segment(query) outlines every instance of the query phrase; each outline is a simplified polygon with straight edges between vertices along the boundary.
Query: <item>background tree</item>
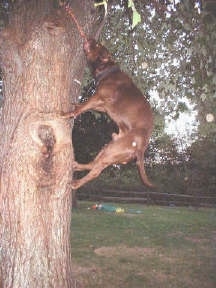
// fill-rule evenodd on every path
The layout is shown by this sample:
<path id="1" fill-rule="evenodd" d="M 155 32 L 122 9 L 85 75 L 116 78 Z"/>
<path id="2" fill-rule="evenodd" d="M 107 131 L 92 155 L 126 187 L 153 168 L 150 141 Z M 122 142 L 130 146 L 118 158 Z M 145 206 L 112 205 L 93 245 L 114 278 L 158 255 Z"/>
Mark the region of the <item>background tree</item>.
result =
<path id="1" fill-rule="evenodd" d="M 205 134 L 208 143 L 213 143 L 209 147 L 214 155 L 215 140 L 211 135 L 215 135 L 215 120 L 210 123 L 206 121 L 206 114 L 216 115 L 215 87 L 215 52 L 216 32 L 215 5 L 210 1 L 193 0 L 169 1 L 134 1 L 137 10 L 141 16 L 141 21 L 133 30 L 131 23 L 131 9 L 128 8 L 127 1 L 110 1 L 111 6 L 104 29 L 101 35 L 101 41 L 106 45 L 122 68 L 133 77 L 134 81 L 149 99 L 155 112 L 155 128 L 146 159 L 148 173 L 152 175 L 160 191 L 170 192 L 185 191 L 192 192 L 191 181 L 185 182 L 188 176 L 188 169 L 191 165 L 187 149 L 191 144 L 202 139 Z M 95 183 L 95 188 L 100 183 L 108 185 L 119 184 L 132 189 L 140 185 L 132 164 L 127 166 L 127 170 L 133 171 L 129 178 L 124 167 L 112 167 L 105 171 Z M 98 142 L 102 139 L 101 144 L 110 137 L 111 129 L 99 129 L 109 121 L 97 121 L 97 117 L 93 114 L 89 114 L 100 133 L 96 145 L 90 140 L 91 136 L 85 135 L 87 143 L 92 143 L 91 152 L 97 150 L 99 146 Z M 174 163 L 178 163 L 175 171 L 179 170 L 179 184 L 176 188 L 176 174 L 166 170 L 161 170 L 159 160 L 164 168 L 164 151 L 170 156 L 166 159 L 172 158 Z M 79 132 L 74 131 L 76 138 L 74 146 L 77 151 L 77 157 L 81 157 L 88 148 L 80 145 L 85 140 L 79 141 Z M 172 124 L 172 134 L 167 135 L 167 126 L 170 122 L 174 123 L 180 121 L 185 124 L 184 131 L 179 131 Z M 91 130 L 91 122 L 87 121 L 86 123 L 82 122 L 82 134 Z M 204 151 L 200 160 L 207 164 Z M 205 191 L 205 186 L 200 186 L 200 193 Z M 163 171 L 163 177 L 166 181 L 161 181 L 161 171 Z M 110 175 L 117 181 L 110 180 Z M 86 186 L 87 191 L 92 183 Z M 78 123 L 75 129 L 79 129 Z M 155 164 L 159 168 L 155 170 Z M 203 146 L 203 151 L 207 148 Z M 166 164 L 169 165 L 169 159 Z M 88 127 L 86 131 L 84 127 Z"/>
<path id="2" fill-rule="evenodd" d="M 216 140 L 215 133 L 211 134 L 213 135 L 208 135 L 208 137 L 199 137 L 187 150 L 188 157 L 188 161 L 187 165 L 188 167 L 187 180 L 187 184 L 189 188 L 190 193 L 197 195 L 197 194 L 205 196 L 215 196 L 216 174 L 215 176 L 216 164 L 215 158 L 216 144 Z"/>
<path id="3" fill-rule="evenodd" d="M 76 80 L 81 80 L 85 63 L 82 48 L 82 41 L 73 22 L 58 5 L 57 1 L 45 0 L 33 1 L 18 0 L 20 1 L 1 1 L 1 26 L 6 23 L 0 34 L 0 59 L 3 81 L 3 103 L 1 107 L 0 122 L 0 190 L 0 214 L 1 218 L 0 239 L 1 287 L 76 287 L 71 272 L 70 237 L 71 205 L 71 187 L 73 152 L 71 141 L 71 126 L 69 121 L 62 120 L 57 116 L 72 109 L 71 103 L 75 102 L 80 88 Z M 75 0 L 72 4 L 75 15 L 88 34 L 93 30 L 95 16 L 93 2 L 84 0 Z"/>

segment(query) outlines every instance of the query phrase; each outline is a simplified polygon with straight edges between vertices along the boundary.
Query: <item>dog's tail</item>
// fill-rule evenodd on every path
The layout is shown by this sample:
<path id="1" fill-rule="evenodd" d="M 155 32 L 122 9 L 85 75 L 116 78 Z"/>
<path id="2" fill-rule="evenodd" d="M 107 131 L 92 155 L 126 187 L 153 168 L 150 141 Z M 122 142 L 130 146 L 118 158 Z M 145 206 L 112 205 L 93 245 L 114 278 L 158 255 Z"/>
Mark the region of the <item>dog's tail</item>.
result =
<path id="1" fill-rule="evenodd" d="M 144 164 L 144 151 L 140 150 L 137 153 L 137 157 L 136 164 L 137 164 L 141 179 L 142 179 L 143 183 L 149 187 L 153 188 L 154 187 L 156 186 L 149 180 L 145 171 Z"/>

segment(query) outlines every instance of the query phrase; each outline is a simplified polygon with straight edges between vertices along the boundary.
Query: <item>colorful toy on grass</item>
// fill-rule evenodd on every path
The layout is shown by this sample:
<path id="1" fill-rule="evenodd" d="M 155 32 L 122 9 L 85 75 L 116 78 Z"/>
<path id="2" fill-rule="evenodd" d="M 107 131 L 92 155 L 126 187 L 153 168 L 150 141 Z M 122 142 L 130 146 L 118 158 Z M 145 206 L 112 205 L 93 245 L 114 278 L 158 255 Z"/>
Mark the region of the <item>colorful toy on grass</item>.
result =
<path id="1" fill-rule="evenodd" d="M 90 208 L 93 210 L 98 210 L 106 212 L 113 212 L 118 214 L 122 213 L 139 214 L 143 212 L 141 210 L 129 209 L 125 210 L 125 209 L 121 207 L 117 207 L 113 205 L 107 204 L 95 204 Z"/>

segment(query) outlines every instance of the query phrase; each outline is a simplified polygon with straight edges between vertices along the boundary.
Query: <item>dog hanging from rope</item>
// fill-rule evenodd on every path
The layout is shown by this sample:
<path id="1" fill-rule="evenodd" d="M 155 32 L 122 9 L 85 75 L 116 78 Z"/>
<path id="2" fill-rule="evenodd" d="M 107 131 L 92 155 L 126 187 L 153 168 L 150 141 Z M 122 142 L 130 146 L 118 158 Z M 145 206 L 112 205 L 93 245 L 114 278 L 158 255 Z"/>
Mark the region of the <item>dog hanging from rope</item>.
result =
<path id="1" fill-rule="evenodd" d="M 61 5 L 73 20 L 76 25 L 79 32 L 84 41 L 83 47 L 86 58 L 96 82 L 96 90 L 94 95 L 87 101 L 81 104 L 75 106 L 75 110 L 61 116 L 64 118 L 75 118 L 79 115 L 89 110 L 94 110 L 107 113 L 112 120 L 117 124 L 119 130 L 118 133 L 113 133 L 111 142 L 104 146 L 94 160 L 89 163 L 85 164 L 74 162 L 74 171 L 81 171 L 85 170 L 89 171 L 87 175 L 72 182 L 72 188 L 77 189 L 88 182 L 99 176 L 102 171 L 109 166 L 115 164 L 125 164 L 135 159 L 142 180 L 144 184 L 150 187 L 154 186 L 147 177 L 144 166 L 144 153 L 147 148 L 153 128 L 153 115 L 152 110 L 148 102 L 140 90 L 136 86 L 128 75 L 120 70 L 119 65 L 115 63 L 109 51 L 101 44 L 92 38 L 88 38 L 79 24 L 72 10 L 69 5 Z"/>

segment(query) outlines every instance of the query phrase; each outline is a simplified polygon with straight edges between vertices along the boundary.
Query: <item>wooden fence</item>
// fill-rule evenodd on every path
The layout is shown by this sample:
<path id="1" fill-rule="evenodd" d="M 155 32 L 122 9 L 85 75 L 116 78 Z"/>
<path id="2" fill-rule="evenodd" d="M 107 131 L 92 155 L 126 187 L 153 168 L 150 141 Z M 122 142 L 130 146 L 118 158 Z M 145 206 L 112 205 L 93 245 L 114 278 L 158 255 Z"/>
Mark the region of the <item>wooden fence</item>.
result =
<path id="1" fill-rule="evenodd" d="M 216 197 L 208 196 L 210 197 L 194 195 L 178 194 L 163 193 L 157 192 L 135 191 L 124 191 L 118 190 L 104 189 L 99 191 L 92 191 L 82 190 L 77 193 L 77 198 L 80 200 L 85 200 L 99 202 L 104 202 L 127 203 L 135 203 L 151 205 L 177 206 L 184 206 L 205 207 L 216 207 Z"/>

